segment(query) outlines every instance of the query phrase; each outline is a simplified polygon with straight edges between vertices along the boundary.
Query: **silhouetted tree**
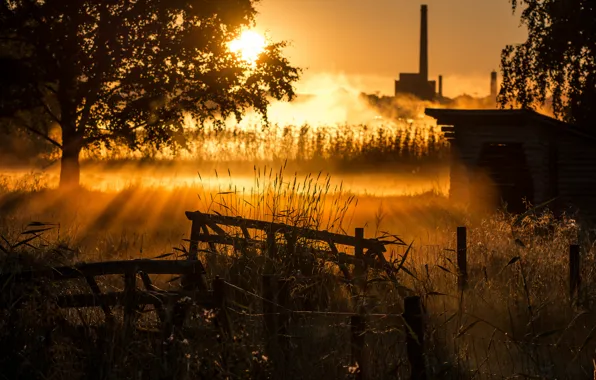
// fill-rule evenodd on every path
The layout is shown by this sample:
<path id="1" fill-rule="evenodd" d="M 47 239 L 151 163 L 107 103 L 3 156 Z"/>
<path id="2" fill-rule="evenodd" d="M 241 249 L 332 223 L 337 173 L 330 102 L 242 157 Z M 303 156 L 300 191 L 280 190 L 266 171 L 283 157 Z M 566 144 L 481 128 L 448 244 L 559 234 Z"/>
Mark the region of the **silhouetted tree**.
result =
<path id="1" fill-rule="evenodd" d="M 502 51 L 501 61 L 503 81 L 499 96 L 500 106 L 517 105 L 526 108 L 532 108 L 539 104 L 544 105 L 551 96 L 555 116 L 566 121 L 583 125 L 595 125 L 596 121 L 596 2 L 592 0 L 511 0 L 513 12 L 522 6 L 521 21 L 528 29 L 528 37 L 525 43 L 514 46 L 508 46 Z"/>
<path id="2" fill-rule="evenodd" d="M 281 53 L 284 43 L 270 43 L 253 66 L 228 50 L 228 45 L 244 28 L 253 25 L 255 13 L 253 0 L 0 0 L 0 84 L 3 88 L 0 97 L 0 116 L 17 119 L 22 127 L 48 140 L 62 151 L 60 186 L 69 186 L 80 182 L 79 154 L 83 148 L 104 143 L 108 148 L 115 142 L 123 142 L 134 149 L 146 144 L 182 146 L 184 142 L 182 135 L 184 115 L 190 115 L 201 123 L 208 121 L 219 123 L 233 115 L 239 118 L 249 107 L 265 115 L 269 99 L 291 99 L 294 95 L 293 82 L 298 78 L 299 70 L 291 66 Z M 23 116 L 23 110 L 40 110 L 61 128 L 61 141 L 52 139 L 40 125 Z"/>

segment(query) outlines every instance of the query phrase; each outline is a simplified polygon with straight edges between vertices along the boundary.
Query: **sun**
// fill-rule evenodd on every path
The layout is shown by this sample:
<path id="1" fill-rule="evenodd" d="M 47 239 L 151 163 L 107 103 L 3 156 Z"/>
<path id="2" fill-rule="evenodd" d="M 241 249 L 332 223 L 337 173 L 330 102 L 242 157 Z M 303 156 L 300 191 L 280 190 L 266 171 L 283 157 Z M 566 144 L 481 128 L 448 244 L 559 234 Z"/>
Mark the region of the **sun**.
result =
<path id="1" fill-rule="evenodd" d="M 266 44 L 266 38 L 257 32 L 250 30 L 246 30 L 236 39 L 231 42 L 229 46 L 230 52 L 239 53 L 242 59 L 254 65 L 260 54 L 264 51 Z"/>

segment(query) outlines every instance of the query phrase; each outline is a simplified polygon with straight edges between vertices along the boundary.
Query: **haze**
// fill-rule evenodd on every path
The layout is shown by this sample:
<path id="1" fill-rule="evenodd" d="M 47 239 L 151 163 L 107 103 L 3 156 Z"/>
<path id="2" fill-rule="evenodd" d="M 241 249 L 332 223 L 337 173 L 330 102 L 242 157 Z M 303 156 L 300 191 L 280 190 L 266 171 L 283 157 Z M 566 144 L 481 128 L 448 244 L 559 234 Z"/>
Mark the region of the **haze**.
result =
<path id="1" fill-rule="evenodd" d="M 444 94 L 448 96 L 456 96 L 464 93 L 486 97 L 489 90 L 489 71 L 499 69 L 500 53 L 504 45 L 519 43 L 525 40 L 526 29 L 519 27 L 519 14 L 512 15 L 510 0 L 479 1 L 475 0 L 427 0 L 423 1 L 401 0 L 262 0 L 258 8 L 257 31 L 268 33 L 275 40 L 288 40 L 293 45 L 285 50 L 293 63 L 307 69 L 304 74 L 305 79 L 322 74 L 342 75 L 355 87 L 370 93 L 378 91 L 383 94 L 393 95 L 393 81 L 400 72 L 416 72 L 418 67 L 419 19 L 420 5 L 424 3 L 429 5 L 429 32 L 430 78 L 436 78 L 440 73 L 445 77 Z M 299 91 L 308 92 L 307 87 L 298 85 Z"/>

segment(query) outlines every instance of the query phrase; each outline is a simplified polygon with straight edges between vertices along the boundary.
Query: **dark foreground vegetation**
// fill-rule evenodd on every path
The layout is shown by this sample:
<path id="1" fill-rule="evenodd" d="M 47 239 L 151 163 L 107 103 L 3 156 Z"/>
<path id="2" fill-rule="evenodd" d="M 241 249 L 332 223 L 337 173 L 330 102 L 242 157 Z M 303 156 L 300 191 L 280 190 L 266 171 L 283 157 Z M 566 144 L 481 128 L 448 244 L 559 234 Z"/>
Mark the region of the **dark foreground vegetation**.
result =
<path id="1" fill-rule="evenodd" d="M 22 283 L 4 281 L 1 323 L 2 374 L 8 378 L 87 378 L 106 379 L 219 378 L 359 378 L 362 367 L 354 362 L 354 316 L 365 317 L 364 342 L 368 377 L 381 379 L 410 378 L 410 368 L 406 347 L 408 331 L 402 317 L 405 296 L 419 295 L 424 309 L 424 364 L 429 378 L 505 378 L 516 376 L 551 379 L 592 379 L 594 344 L 594 250 L 588 243 L 581 246 L 579 292 L 569 293 L 569 246 L 578 243 L 579 225 L 570 218 L 554 219 L 550 214 L 528 215 L 522 219 L 502 214 L 479 219 L 451 206 L 439 196 L 419 196 L 393 200 L 394 204 L 402 203 L 405 214 L 418 215 L 406 204 L 426 204 L 426 211 L 415 219 L 419 229 L 406 235 L 427 236 L 405 245 L 389 246 L 385 255 L 395 276 L 371 266 L 362 277 L 353 277 L 355 268 L 349 265 L 348 276 L 336 259 L 323 260 L 311 252 L 321 249 L 320 243 L 303 241 L 296 245 L 301 261 L 290 260 L 286 238 L 278 237 L 279 256 L 273 261 L 259 248 L 242 252 L 221 244 L 200 244 L 199 257 L 206 267 L 206 283 L 210 286 L 217 275 L 228 284 L 226 309 L 234 333 L 229 338 L 223 334 L 218 309 L 193 303 L 184 327 L 166 335 L 152 306 L 136 311 L 136 329 L 125 329 L 124 308 L 113 308 L 114 322 L 107 324 L 101 307 L 65 309 L 57 307 L 61 295 L 91 292 L 86 281 L 51 282 L 47 280 Z M 183 211 L 195 208 L 178 193 L 165 196 L 166 190 L 130 189 L 130 205 L 119 196 L 91 192 L 77 202 L 94 203 L 97 209 L 69 220 L 66 215 L 73 196 L 48 198 L 53 192 L 4 194 L 2 205 L 2 274 L 36 268 L 57 267 L 81 262 L 160 256 L 160 260 L 187 260 L 190 224 Z M 311 193 L 292 192 L 286 181 L 276 187 L 274 179 L 261 185 L 263 189 L 242 199 L 239 194 L 221 192 L 201 211 L 271 220 L 298 226 L 353 235 L 346 223 L 354 205 L 348 196 L 342 199 L 311 183 Z M 404 216 L 395 210 L 384 215 L 376 211 L 376 224 L 366 226 L 365 237 L 384 236 L 383 231 L 405 229 Z M 467 288 L 459 290 L 455 227 L 467 224 Z M 98 276 L 98 284 L 103 292 L 123 290 L 122 276 Z M 150 277 L 157 288 L 174 292 L 182 286 L 179 279 L 161 275 Z M 26 207 L 8 208 L 19 198 L 34 206 L 37 195 L 49 206 L 43 211 L 23 213 Z M 282 318 L 287 317 L 285 333 L 272 335 L 265 330 L 269 320 Z M 52 216 L 63 223 L 58 226 L 30 222 Z M 243 231 L 223 227 L 230 236 L 243 237 Z M 354 225 L 374 216 L 355 214 Z M 358 281 L 365 279 L 362 292 L 353 293 Z M 267 293 L 262 284 L 270 277 L 272 293 Z M 280 283 L 291 296 L 284 301 Z M 339 246 L 340 252 L 355 253 L 349 247 Z M 253 239 L 266 239 L 250 230 Z"/>

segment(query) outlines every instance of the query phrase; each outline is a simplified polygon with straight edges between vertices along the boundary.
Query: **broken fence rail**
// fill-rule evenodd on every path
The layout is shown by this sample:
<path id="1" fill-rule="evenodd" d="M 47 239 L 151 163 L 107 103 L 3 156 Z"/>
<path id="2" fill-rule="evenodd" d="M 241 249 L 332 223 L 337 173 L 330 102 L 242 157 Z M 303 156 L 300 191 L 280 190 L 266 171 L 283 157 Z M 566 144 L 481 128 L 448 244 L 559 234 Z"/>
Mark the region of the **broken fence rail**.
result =
<path id="1" fill-rule="evenodd" d="M 181 275 L 204 274 L 204 268 L 201 262 L 197 260 L 165 260 L 138 259 L 134 260 L 127 260 L 91 263 L 82 263 L 70 266 L 52 267 L 40 269 L 27 270 L 20 272 L 0 273 L 0 284 L 10 280 L 17 281 L 29 281 L 35 279 L 45 278 L 56 281 L 94 276 L 112 275 L 142 272 L 148 274 L 177 274 Z"/>
<path id="2" fill-rule="evenodd" d="M 111 306 L 125 306 L 127 314 L 131 314 L 134 307 L 141 305 L 154 305 L 159 312 L 163 312 L 163 305 L 171 305 L 188 297 L 197 303 L 207 307 L 218 306 L 220 303 L 212 290 L 207 290 L 205 286 L 188 290 L 172 291 L 166 291 L 158 289 L 152 284 L 148 274 L 165 274 L 178 275 L 189 278 L 200 278 L 206 273 L 202 264 L 199 260 L 161 260 L 140 259 L 133 260 L 87 263 L 83 263 L 70 266 L 52 267 L 0 274 L 0 285 L 4 286 L 9 283 L 24 283 L 38 280 L 61 281 L 76 279 L 85 279 L 92 293 L 57 295 L 55 299 L 58 306 L 65 308 L 102 307 L 107 319 L 112 317 Z M 95 276 L 118 275 L 124 276 L 124 291 L 102 293 Z M 0 296 L 0 308 L 16 306 L 20 303 L 6 302 L 5 298 Z M 136 285 L 137 274 L 141 277 L 145 290 L 138 289 Z"/>
<path id="3" fill-rule="evenodd" d="M 250 229 L 256 229 L 268 232 L 280 233 L 297 238 L 303 238 L 325 242 L 331 244 L 338 244 L 350 246 L 355 246 L 360 243 L 363 248 L 378 252 L 386 252 L 385 245 L 394 244 L 407 245 L 396 237 L 392 241 L 376 239 L 359 239 L 355 236 L 346 235 L 324 231 L 301 227 L 292 226 L 287 224 L 263 221 L 238 217 L 208 214 L 197 211 L 191 212 L 187 210 L 186 215 L 188 219 L 195 223 L 208 226 L 221 236 L 226 236 L 225 232 L 217 224 L 241 228 L 245 238 L 249 243 L 258 244 L 264 243 L 257 240 L 252 240 L 247 230 Z M 228 244 L 232 245 L 239 240 L 231 239 L 222 244 Z M 217 243 L 223 242 L 218 240 Z"/>

